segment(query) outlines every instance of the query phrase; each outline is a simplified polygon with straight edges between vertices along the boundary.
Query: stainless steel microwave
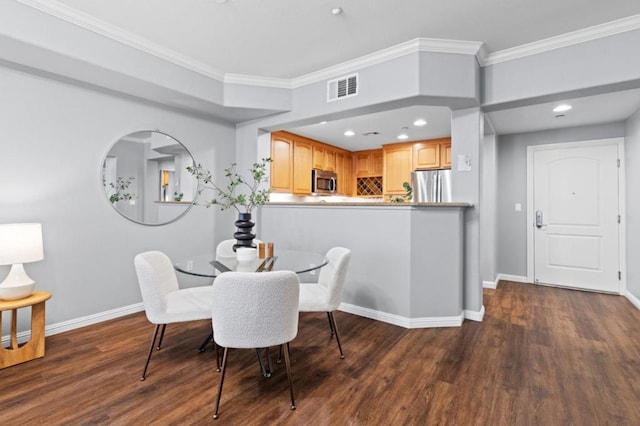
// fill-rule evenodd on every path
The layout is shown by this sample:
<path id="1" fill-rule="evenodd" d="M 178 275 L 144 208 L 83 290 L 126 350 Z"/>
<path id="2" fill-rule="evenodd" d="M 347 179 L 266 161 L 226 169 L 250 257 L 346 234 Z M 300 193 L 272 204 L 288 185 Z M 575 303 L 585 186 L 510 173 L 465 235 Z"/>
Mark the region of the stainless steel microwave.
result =
<path id="1" fill-rule="evenodd" d="M 312 172 L 312 193 L 317 194 L 332 194 L 336 193 L 337 187 L 337 173 L 319 170 L 314 169 Z"/>

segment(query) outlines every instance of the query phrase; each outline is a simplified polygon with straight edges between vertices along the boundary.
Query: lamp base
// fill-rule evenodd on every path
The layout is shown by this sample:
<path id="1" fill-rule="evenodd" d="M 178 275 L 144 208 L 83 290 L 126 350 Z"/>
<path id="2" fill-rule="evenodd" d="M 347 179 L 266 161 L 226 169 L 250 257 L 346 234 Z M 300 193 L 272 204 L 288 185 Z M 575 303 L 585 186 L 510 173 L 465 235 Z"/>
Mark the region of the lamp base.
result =
<path id="1" fill-rule="evenodd" d="M 15 300 L 27 297 L 32 294 L 35 288 L 35 283 L 26 273 L 22 264 L 13 264 L 11 269 L 8 275 L 2 283 L 0 283 L 0 299 L 7 300 Z"/>

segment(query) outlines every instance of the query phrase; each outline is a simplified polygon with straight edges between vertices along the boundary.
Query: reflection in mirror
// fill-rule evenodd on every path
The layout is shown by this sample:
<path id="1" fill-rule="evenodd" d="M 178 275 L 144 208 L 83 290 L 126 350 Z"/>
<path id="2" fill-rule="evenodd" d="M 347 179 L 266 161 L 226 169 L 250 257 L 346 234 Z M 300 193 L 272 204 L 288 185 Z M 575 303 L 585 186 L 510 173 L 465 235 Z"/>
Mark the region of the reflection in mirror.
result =
<path id="1" fill-rule="evenodd" d="M 195 165 L 192 156 L 182 144 L 172 137 L 157 131 L 139 131 L 122 137 L 112 146 L 103 163 L 102 180 L 107 199 L 120 214 L 135 222 L 148 225 L 160 225 L 172 222 L 185 214 L 191 207 L 197 191 L 198 180 L 187 171 L 187 167 Z"/>

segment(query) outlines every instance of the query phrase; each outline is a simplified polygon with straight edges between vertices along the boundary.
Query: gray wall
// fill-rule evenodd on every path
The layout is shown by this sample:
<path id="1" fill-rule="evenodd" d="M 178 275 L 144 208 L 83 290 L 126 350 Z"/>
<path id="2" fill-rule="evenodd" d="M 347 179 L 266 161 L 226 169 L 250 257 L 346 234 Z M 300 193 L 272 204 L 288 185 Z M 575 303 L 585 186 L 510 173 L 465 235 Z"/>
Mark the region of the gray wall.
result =
<path id="1" fill-rule="evenodd" d="M 527 146 L 618 137 L 624 137 L 624 123 L 619 123 L 607 124 L 500 136 L 498 140 L 498 180 L 497 203 L 497 232 L 498 256 L 497 265 L 499 273 L 527 277 L 527 239 L 526 222 L 527 200 L 527 163 L 526 154 Z M 522 211 L 514 212 L 514 205 L 519 202 L 522 206 Z"/>
<path id="2" fill-rule="evenodd" d="M 135 254 L 144 250 L 159 249 L 176 258 L 213 249 L 219 228 L 233 232 L 231 220 L 213 210 L 195 206 L 183 219 L 169 225 L 152 227 L 136 224 L 120 216 L 111 206 L 105 196 L 101 180 L 102 162 L 112 144 L 124 135 L 139 130 L 158 129 L 171 135 L 182 142 L 198 161 L 222 174 L 222 169 L 234 159 L 234 129 L 230 126 L 220 125 L 10 69 L 0 67 L 0 80 L 2 131 L 0 162 L 0 223 L 27 222 L 42 222 L 45 257 L 42 261 L 25 265 L 28 274 L 35 279 L 37 289 L 51 291 L 54 297 L 47 303 L 47 325 L 54 324 L 139 303 L 141 299 L 132 262 Z M 181 278 L 186 286 L 203 284 L 202 280 Z M 9 267 L 0 265 L 0 279 L 4 279 Z"/>
<path id="3" fill-rule="evenodd" d="M 640 182 L 640 110 L 626 121 L 625 126 L 626 192 L 626 222 L 627 244 L 627 269 L 626 273 L 627 283 L 627 291 L 640 300 L 640 265 L 636 259 L 640 259 L 640 191 L 638 191 L 637 183 Z"/>
<path id="4" fill-rule="evenodd" d="M 497 275 L 497 229 L 496 225 L 497 211 L 496 207 L 497 199 L 497 135 L 490 134 L 483 137 L 481 148 L 481 156 L 482 160 L 481 167 L 480 201 L 480 221 L 481 225 L 479 233 L 480 243 L 479 251 L 480 271 L 480 278 L 483 282 L 495 282 Z"/>

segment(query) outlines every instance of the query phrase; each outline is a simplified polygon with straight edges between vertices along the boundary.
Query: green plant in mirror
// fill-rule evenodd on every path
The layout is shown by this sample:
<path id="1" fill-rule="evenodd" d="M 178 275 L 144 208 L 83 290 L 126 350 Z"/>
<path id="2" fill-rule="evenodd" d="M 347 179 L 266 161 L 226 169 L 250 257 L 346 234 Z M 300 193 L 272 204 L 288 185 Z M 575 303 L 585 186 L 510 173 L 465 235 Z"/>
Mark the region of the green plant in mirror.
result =
<path id="1" fill-rule="evenodd" d="M 126 179 L 121 177 L 117 177 L 115 182 L 110 182 L 109 185 L 110 188 L 109 193 L 110 191 L 109 199 L 112 204 L 121 200 L 133 200 L 136 196 L 135 192 L 130 192 L 128 188 L 132 183 L 135 177 L 130 177 Z"/>
<path id="2" fill-rule="evenodd" d="M 268 202 L 271 191 L 269 187 L 261 187 L 261 184 L 268 182 L 267 170 L 267 166 L 273 159 L 264 157 L 261 161 L 253 163 L 249 170 L 250 178 L 248 179 L 239 174 L 236 169 L 237 164 L 232 162 L 231 166 L 224 170 L 225 176 L 229 180 L 225 186 L 219 185 L 213 182 L 212 173 L 200 164 L 194 167 L 188 166 L 187 170 L 198 179 L 201 185 L 198 191 L 199 195 L 206 191 L 213 191 L 214 195 L 212 199 L 203 204 L 209 207 L 213 205 L 219 206 L 222 211 L 231 208 L 235 209 L 240 213 L 251 213 L 254 208 Z"/>
<path id="3" fill-rule="evenodd" d="M 402 203 L 406 201 L 411 201 L 412 197 L 412 188 L 409 183 L 405 181 L 404 183 L 403 181 L 403 187 L 405 190 L 405 194 L 402 196 L 390 196 L 389 202 L 393 203 Z"/>

